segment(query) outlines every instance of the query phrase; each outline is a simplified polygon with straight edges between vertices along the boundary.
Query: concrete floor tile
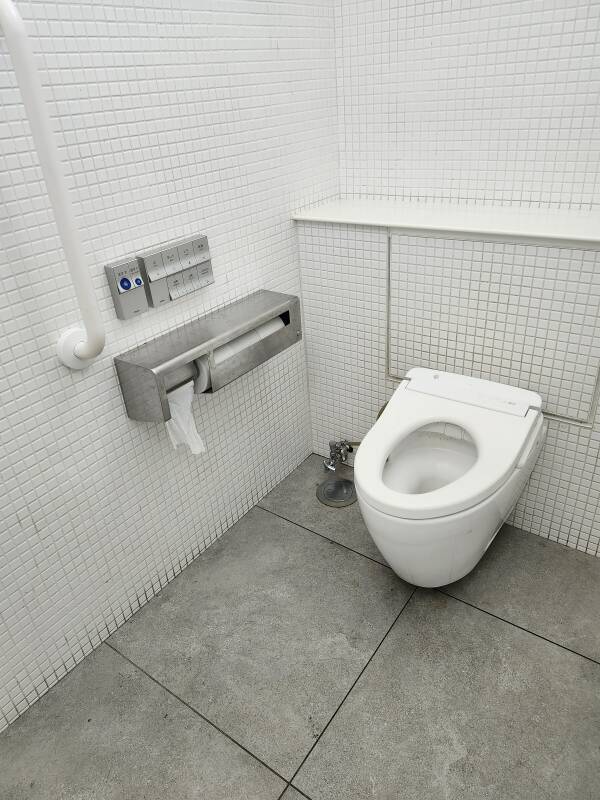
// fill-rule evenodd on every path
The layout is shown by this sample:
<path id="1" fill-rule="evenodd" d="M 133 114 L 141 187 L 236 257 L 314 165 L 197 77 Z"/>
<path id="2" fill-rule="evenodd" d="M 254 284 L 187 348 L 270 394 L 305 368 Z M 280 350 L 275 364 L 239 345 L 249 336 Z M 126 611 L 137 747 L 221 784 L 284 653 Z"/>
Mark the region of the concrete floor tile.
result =
<path id="1" fill-rule="evenodd" d="M 238 800 L 277 800 L 285 785 L 282 780 L 108 647 L 102 645 L 0 736 L 0 797 L 4 800 L 183 800 Z"/>
<path id="2" fill-rule="evenodd" d="M 291 777 L 413 590 L 390 570 L 256 507 L 112 636 L 110 641 L 117 649 L 190 704 L 284 777 Z"/>
<path id="3" fill-rule="evenodd" d="M 582 654 L 600 661 L 600 559 L 560 545 L 554 542 L 505 526 L 474 571 L 458 582 L 445 587 L 444 591 Z"/>
<path id="4" fill-rule="evenodd" d="M 316 497 L 316 488 L 327 476 L 323 466 L 323 457 L 313 454 L 267 495 L 260 501 L 259 505 L 289 520 L 316 532 L 384 564 L 385 560 L 378 550 L 370 536 L 364 522 L 357 502 L 350 506 L 341 508 L 333 508 L 323 505 Z M 353 473 L 351 469 L 342 467 L 339 471 L 340 477 L 352 477 Z"/>
<path id="5" fill-rule="evenodd" d="M 367 797 L 382 800 L 527 800 L 591 800 L 600 796 L 600 666 L 440 593 L 417 591 L 293 782 L 314 800 L 363 800 Z"/>

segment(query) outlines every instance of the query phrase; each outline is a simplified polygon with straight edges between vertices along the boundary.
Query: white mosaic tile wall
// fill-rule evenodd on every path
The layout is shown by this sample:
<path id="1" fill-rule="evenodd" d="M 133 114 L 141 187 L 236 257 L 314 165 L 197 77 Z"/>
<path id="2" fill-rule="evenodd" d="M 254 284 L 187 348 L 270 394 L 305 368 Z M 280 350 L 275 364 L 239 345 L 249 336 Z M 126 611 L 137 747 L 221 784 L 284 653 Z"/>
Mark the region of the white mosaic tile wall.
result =
<path id="1" fill-rule="evenodd" d="M 511 245 L 490 245 L 501 258 L 497 272 L 482 274 L 482 251 L 468 243 L 403 236 L 394 245 L 397 255 L 394 285 L 409 293 L 407 298 L 397 291 L 396 303 L 392 305 L 390 354 L 399 376 L 412 366 L 431 364 L 432 353 L 437 366 L 482 375 L 526 375 L 530 380 L 548 378 L 542 358 L 538 377 L 527 363 L 526 342 L 509 338 L 523 316 L 519 303 L 536 295 L 526 287 L 518 291 L 517 264 L 524 262 L 523 274 L 545 272 L 550 301 L 558 291 L 551 277 L 556 271 L 573 269 L 574 288 L 566 284 L 561 315 L 550 314 L 562 335 L 572 334 L 579 324 L 583 352 L 597 354 L 593 342 L 598 340 L 598 279 L 592 268 L 598 256 L 581 251 L 565 251 L 564 260 L 558 258 L 556 249 L 531 248 L 517 257 Z M 361 439 L 374 422 L 378 411 L 398 385 L 386 375 L 387 350 L 386 319 L 388 230 L 379 228 L 298 222 L 298 232 L 314 451 L 326 455 L 330 438 Z M 600 413 L 596 410 L 590 426 L 550 419 L 547 439 L 540 459 L 510 521 L 520 528 L 595 555 L 600 555 Z M 475 360 L 482 341 L 475 333 L 473 343 L 467 325 L 461 330 L 447 314 L 447 305 L 464 302 L 465 295 L 452 267 L 454 253 L 469 284 L 468 296 L 480 315 L 495 322 L 481 320 L 481 334 L 495 353 L 493 364 Z M 553 345 L 549 353 L 565 378 L 557 383 L 547 382 L 546 404 L 558 410 L 563 402 L 573 415 L 591 411 L 587 400 L 581 407 L 568 385 L 567 369 L 575 360 Z M 435 270 L 440 250 L 449 254 L 449 294 L 442 304 L 442 320 L 451 320 L 445 328 L 434 313 L 438 309 L 436 280 L 430 275 L 429 296 L 419 292 L 424 283 L 413 272 L 425 268 L 422 254 L 427 253 L 427 263 Z M 424 313 L 406 317 L 400 315 L 403 301 L 420 304 Z M 579 388 L 585 389 L 588 377 L 594 373 L 596 360 L 581 371 Z M 581 318 L 577 298 L 570 298 L 570 289 L 582 294 Z M 523 372 L 516 371 L 519 353 L 524 354 Z M 539 326 L 543 317 L 535 313 L 530 316 Z M 455 343 L 465 333 L 464 350 Z M 511 292 L 505 284 L 507 275 L 511 276 Z"/>
<path id="2" fill-rule="evenodd" d="M 408 365 L 417 364 L 435 369 L 444 369 L 529 388 L 542 394 L 546 412 L 580 422 L 592 422 L 597 399 L 600 359 L 600 251 L 501 242 L 456 240 L 392 234 L 390 243 L 389 372 L 400 377 Z"/>
<path id="3" fill-rule="evenodd" d="M 112 363 L 113 355 L 260 287 L 297 293 L 299 284 L 291 211 L 299 205 L 335 194 L 338 189 L 332 4 L 322 0 L 272 1 L 234 0 L 103 0 L 99 2 L 18 2 L 33 40 L 74 199 L 97 295 L 108 330 L 106 352 L 86 372 L 70 372 L 57 363 L 54 346 L 59 330 L 77 321 L 74 299 L 10 62 L 0 36 L 0 184 L 1 188 L 0 349 L 2 526 L 0 533 L 0 728 L 10 722 L 236 520 L 311 451 L 303 345 L 297 345 L 213 396 L 195 400 L 196 421 L 209 449 L 205 457 L 172 450 L 163 427 L 131 422 L 125 414 Z M 200 232 L 208 234 L 216 280 L 215 285 L 132 322 L 116 321 L 103 273 L 103 264 L 154 243 Z"/>
<path id="4" fill-rule="evenodd" d="M 600 106 L 597 101 L 600 84 L 600 3 L 587 0 L 544 2 L 540 0 L 341 0 L 336 6 L 338 105 L 342 193 L 353 195 L 483 201 L 541 206 L 584 208 L 598 202 Z"/>
<path id="5" fill-rule="evenodd" d="M 397 269 L 392 275 L 391 329 L 387 353 L 387 230 L 364 227 L 301 223 L 298 228 L 307 345 L 314 450 L 325 454 L 330 437 L 361 439 L 398 383 L 386 376 L 387 358 L 397 376 L 414 363 L 428 363 L 540 387 L 550 411 L 588 424 L 552 420 L 544 451 L 512 518 L 521 528 L 599 555 L 600 421 L 595 405 L 599 362 L 597 253 L 401 236 L 395 240 Z M 600 4 L 595 2 L 541 3 L 534 0 L 460 0 L 451 3 L 432 0 L 343 0 L 336 4 L 336 60 L 341 195 L 348 196 L 465 201 L 526 206 L 587 209 L 598 204 L 600 151 L 598 94 L 600 87 Z"/>

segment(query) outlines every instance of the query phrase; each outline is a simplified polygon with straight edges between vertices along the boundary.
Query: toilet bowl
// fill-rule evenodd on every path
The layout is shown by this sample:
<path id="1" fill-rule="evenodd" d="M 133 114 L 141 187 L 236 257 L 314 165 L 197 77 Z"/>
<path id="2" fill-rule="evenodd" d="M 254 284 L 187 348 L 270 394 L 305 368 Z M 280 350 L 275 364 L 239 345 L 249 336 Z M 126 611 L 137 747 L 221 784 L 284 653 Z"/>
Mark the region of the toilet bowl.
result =
<path id="1" fill-rule="evenodd" d="M 541 397 L 534 392 L 484 380 L 422 368 L 411 369 L 391 398 L 383 413 L 361 443 L 354 462 L 354 478 L 360 508 L 371 537 L 391 567 L 402 578 L 421 587 L 435 587 L 456 581 L 471 571 L 481 558 L 513 508 L 536 462 L 544 439 L 546 427 L 541 409 Z"/>

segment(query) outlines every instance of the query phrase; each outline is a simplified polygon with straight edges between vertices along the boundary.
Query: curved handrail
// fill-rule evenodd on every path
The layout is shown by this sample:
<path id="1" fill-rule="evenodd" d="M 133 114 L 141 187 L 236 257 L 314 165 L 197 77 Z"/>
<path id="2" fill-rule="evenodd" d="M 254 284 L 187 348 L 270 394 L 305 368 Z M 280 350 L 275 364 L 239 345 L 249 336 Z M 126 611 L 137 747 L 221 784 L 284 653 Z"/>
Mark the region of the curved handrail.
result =
<path id="1" fill-rule="evenodd" d="M 63 332 L 58 342 L 58 355 L 62 362 L 72 368 L 84 368 L 102 351 L 105 343 L 105 333 L 95 296 L 91 284 L 89 272 L 69 195 L 49 114 L 43 97 L 41 81 L 36 67 L 33 53 L 22 18 L 12 0 L 0 0 L 0 26 L 4 32 L 41 166 L 47 189 L 85 329 L 73 328 Z"/>

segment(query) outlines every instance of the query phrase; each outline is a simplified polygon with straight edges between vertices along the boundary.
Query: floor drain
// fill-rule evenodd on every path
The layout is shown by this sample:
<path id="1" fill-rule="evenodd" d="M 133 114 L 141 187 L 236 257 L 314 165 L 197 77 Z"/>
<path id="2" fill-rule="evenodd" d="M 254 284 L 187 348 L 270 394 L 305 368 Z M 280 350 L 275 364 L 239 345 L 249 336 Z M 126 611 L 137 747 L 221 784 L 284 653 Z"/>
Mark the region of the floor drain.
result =
<path id="1" fill-rule="evenodd" d="M 357 499 L 353 481 L 347 479 L 333 478 L 329 478 L 317 486 L 316 495 L 319 501 L 327 506 L 336 507 L 341 507 L 348 506 L 354 503 Z"/>

